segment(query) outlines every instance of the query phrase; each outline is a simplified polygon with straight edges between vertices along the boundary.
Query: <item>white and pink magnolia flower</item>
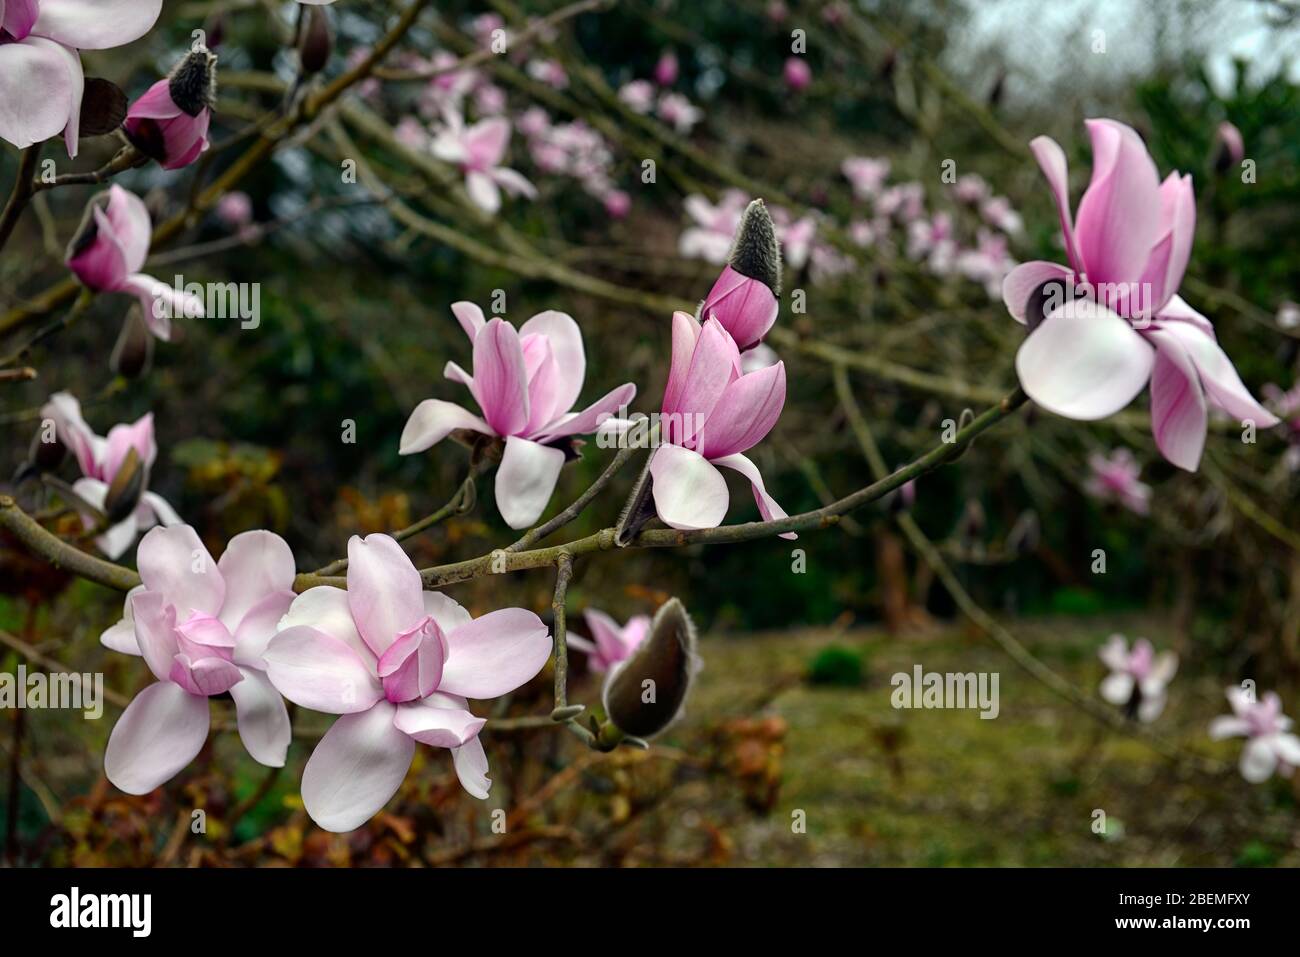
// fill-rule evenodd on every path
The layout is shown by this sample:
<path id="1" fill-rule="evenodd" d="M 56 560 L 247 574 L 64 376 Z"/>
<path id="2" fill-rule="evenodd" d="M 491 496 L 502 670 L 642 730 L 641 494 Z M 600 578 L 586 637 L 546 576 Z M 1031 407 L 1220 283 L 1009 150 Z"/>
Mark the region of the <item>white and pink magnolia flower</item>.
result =
<path id="1" fill-rule="evenodd" d="M 378 812 L 398 790 L 410 767 L 416 742 L 449 749 L 461 784 L 471 795 L 485 800 L 490 786 L 487 758 L 477 734 L 486 722 L 469 711 L 467 699 L 493 699 L 520 687 L 539 672 L 551 653 L 552 640 L 545 625 L 533 612 L 517 608 L 498 610 L 476 619 L 445 594 L 424 591 L 419 573 L 393 537 L 374 534 L 348 542 L 347 590 L 326 586 L 312 588 L 296 597 L 264 653 L 269 680 L 283 696 L 305 708 L 341 716 L 320 741 L 305 766 L 301 786 L 304 805 L 316 824 L 335 833 L 353 830 Z"/>
<path id="2" fill-rule="evenodd" d="M 1069 265 L 1034 260 L 1014 268 L 1003 282 L 1003 298 L 1012 316 L 1024 324 L 1028 305 L 1043 290 L 1056 290 L 1016 355 L 1020 382 L 1032 400 L 1049 411 L 1078 420 L 1103 419 L 1128 405 L 1150 380 L 1152 425 L 1157 446 L 1170 463 L 1194 472 L 1204 449 L 1209 408 L 1219 408 L 1235 418 L 1268 428 L 1279 421 L 1251 396 L 1215 338 L 1212 323 L 1176 295 L 1191 252 L 1196 209 L 1190 177 L 1172 173 L 1161 183 L 1144 143 L 1133 129 L 1111 119 L 1088 120 L 1095 161 L 1090 184 L 1072 218 L 1068 198 L 1068 171 L 1064 150 L 1050 138 L 1038 137 L 1030 144 L 1056 200 Z M 1072 290 L 1080 298 L 1064 301 Z"/>
<path id="3" fill-rule="evenodd" d="M 658 118 L 673 127 L 678 134 L 688 134 L 703 118 L 704 112 L 682 94 L 672 92 L 661 95 L 657 107 Z"/>
<path id="4" fill-rule="evenodd" d="M 1300 766 L 1300 737 L 1290 731 L 1293 721 L 1282 713 L 1281 699 L 1276 692 L 1269 692 L 1257 701 L 1252 693 L 1239 686 L 1227 688 L 1226 695 L 1234 714 L 1216 717 L 1209 726 L 1209 736 L 1217 741 L 1227 737 L 1242 736 L 1248 739 L 1242 751 L 1239 767 L 1243 778 L 1252 783 L 1258 783 L 1268 779 L 1275 773 L 1288 778 L 1295 768 Z"/>
<path id="5" fill-rule="evenodd" d="M 496 503 L 504 520 L 514 529 L 533 525 L 548 504 L 565 459 L 564 442 L 573 436 L 595 432 L 608 417 L 634 400 L 637 388 L 630 382 L 615 388 L 580 412 L 571 411 L 581 392 L 585 377 L 585 352 L 580 328 L 570 315 L 552 310 L 533 315 L 518 331 L 503 318 L 487 321 L 479 306 L 461 300 L 450 307 L 473 345 L 473 375 L 451 361 L 444 368 L 445 377 L 468 388 L 482 412 L 482 418 L 455 404 L 437 399 L 423 400 L 410 415 L 401 437 L 400 453 L 404 455 L 425 451 L 457 429 L 466 429 L 506 439 L 495 482 Z"/>
<path id="6" fill-rule="evenodd" d="M 651 619 L 648 615 L 633 616 L 623 627 L 605 612 L 590 607 L 584 615 L 591 639 L 572 633 L 567 636 L 567 644 L 587 654 L 588 664 L 592 671 L 602 673 L 610 671 L 614 666 L 630 657 L 650 633 Z"/>
<path id="7" fill-rule="evenodd" d="M 776 227 L 776 234 L 781 246 L 784 262 L 792 269 L 797 270 L 803 268 L 807 263 L 813 248 L 817 232 L 817 220 L 811 215 L 806 215 L 798 219 L 792 219 L 786 210 L 778 207 L 772 209 L 771 213 Z"/>
<path id="8" fill-rule="evenodd" d="M 107 191 L 92 198 L 77 234 L 68 247 L 65 263 L 85 286 L 95 291 L 128 293 L 140 299 L 145 324 L 158 339 L 169 340 L 171 333 L 171 316 L 201 317 L 205 313 L 202 301 L 193 295 L 181 292 L 153 277 L 140 272 L 147 258 L 152 235 L 151 218 L 142 200 L 115 184 Z"/>
<path id="9" fill-rule="evenodd" d="M 1150 486 L 1140 481 L 1141 467 L 1128 448 L 1117 448 L 1108 456 L 1095 452 L 1089 456 L 1088 462 L 1091 474 L 1085 482 L 1083 488 L 1088 495 L 1102 502 L 1114 502 L 1139 515 L 1149 514 L 1152 491 Z"/>
<path id="10" fill-rule="evenodd" d="M 698 258 L 717 265 L 726 264 L 736 231 L 750 199 L 742 192 L 737 190 L 727 190 L 716 205 L 700 194 L 689 194 L 684 201 L 684 209 L 694 224 L 683 231 L 679 239 L 679 253 L 687 258 Z"/>
<path id="11" fill-rule="evenodd" d="M 855 197 L 862 199 L 869 199 L 879 195 L 890 172 L 891 164 L 889 158 L 878 158 L 855 156 L 846 158 L 842 163 L 841 171 L 850 184 Z"/>
<path id="12" fill-rule="evenodd" d="M 733 338 L 718 321 L 709 317 L 702 325 L 688 313 L 677 312 L 673 315 L 671 368 L 662 404 L 660 446 L 654 451 L 650 465 L 653 498 L 659 518 L 675 529 L 698 529 L 718 527 L 727 513 L 729 497 L 726 481 L 716 465 L 735 470 L 748 479 L 763 520 L 783 519 L 788 514 L 767 492 L 757 466 L 743 453 L 763 439 L 779 419 L 786 396 L 786 376 L 783 362 L 743 374 L 739 350 Z M 794 539 L 793 532 L 781 536 Z"/>
<path id="13" fill-rule="evenodd" d="M 161 496 L 147 489 L 147 476 L 158 455 L 152 413 L 148 413 L 133 423 L 113 425 L 106 437 L 98 436 L 84 420 L 78 400 L 69 393 L 60 392 L 51 396 L 40 414 L 54 423 L 56 437 L 73 453 L 83 476 L 71 486 L 74 492 L 94 508 L 104 509 L 108 491 L 133 448 L 145 473 L 145 482 L 137 505 L 128 515 L 96 537 L 96 545 L 108 558 L 115 559 L 127 551 L 140 533 L 160 524 L 166 526 L 179 525 L 182 519 Z M 87 516 L 83 519 L 88 528 L 93 525 L 93 519 Z"/>
<path id="14" fill-rule="evenodd" d="M 986 223 L 1012 236 L 1019 235 L 1023 230 L 1023 219 L 1012 206 L 1008 198 L 994 195 L 980 204 L 980 214 Z"/>
<path id="15" fill-rule="evenodd" d="M 552 122 L 548 113 L 540 107 L 532 106 L 520 113 L 515 124 L 520 133 L 530 139 L 544 134 L 551 128 Z"/>
<path id="16" fill-rule="evenodd" d="M 153 27 L 161 12 L 162 0 L 0 0 L 0 137 L 21 149 L 63 133 L 69 157 L 77 156 L 84 77 L 78 50 L 104 50 L 121 46 L 142 37 Z"/>
<path id="17" fill-rule="evenodd" d="M 435 156 L 458 165 L 465 174 L 467 190 L 472 201 L 487 213 L 495 213 L 500 209 L 502 188 L 510 195 L 534 198 L 537 194 L 535 187 L 517 171 L 502 166 L 511 134 L 510 122 L 504 117 L 492 117 L 466 127 L 458 113 L 448 112 L 446 125 L 434 137 L 431 148 Z"/>
<path id="18" fill-rule="evenodd" d="M 569 78 L 564 68 L 558 61 L 550 59 L 533 59 L 527 64 L 526 71 L 530 77 L 556 90 L 565 90 L 569 84 Z"/>
<path id="19" fill-rule="evenodd" d="M 960 202 L 976 205 L 991 197 L 990 185 L 979 174 L 970 173 L 959 176 L 953 186 L 953 195 Z"/>
<path id="20" fill-rule="evenodd" d="M 1008 252 L 1007 238 L 1003 235 L 986 229 L 980 229 L 977 233 L 976 247 L 962 250 L 956 255 L 955 266 L 957 271 L 973 281 L 983 284 L 991 299 L 1000 299 L 1002 283 L 1006 275 L 1016 264 Z"/>
<path id="21" fill-rule="evenodd" d="M 228 692 L 234 701 L 240 737 L 252 758 L 267 766 L 282 767 L 291 737 L 290 722 L 283 700 L 267 679 L 262 655 L 279 622 L 294 600 L 295 564 L 287 543 L 268 531 L 249 531 L 233 537 L 216 563 L 190 525 L 151 530 L 140 543 L 138 563 L 142 584 L 128 594 L 123 620 L 100 636 L 104 645 L 119 652 L 142 656 L 158 680 L 139 693 L 124 712 L 110 735 L 103 764 L 109 780 L 126 793 L 145 794 L 170 779 L 197 755 L 208 737 L 210 714 L 209 698 Z"/>
<path id="22" fill-rule="evenodd" d="M 1150 642 L 1145 639 L 1136 640 L 1130 653 L 1124 635 L 1113 634 L 1099 651 L 1099 657 L 1111 672 L 1103 681 L 1100 688 L 1101 697 L 1111 704 L 1129 709 L 1130 715 L 1145 723 L 1154 721 L 1164 709 L 1167 697 L 1166 688 L 1177 671 L 1178 657 L 1171 650 L 1156 654 Z"/>
<path id="23" fill-rule="evenodd" d="M 619 89 L 617 98 L 635 112 L 642 115 L 649 114 L 654 108 L 656 92 L 653 84 L 643 78 L 629 82 Z"/>
<path id="24" fill-rule="evenodd" d="M 906 182 L 889 187 L 880 193 L 876 201 L 875 211 L 880 216 L 893 218 L 903 223 L 909 223 L 925 215 L 925 200 L 924 187 L 918 182 Z"/>

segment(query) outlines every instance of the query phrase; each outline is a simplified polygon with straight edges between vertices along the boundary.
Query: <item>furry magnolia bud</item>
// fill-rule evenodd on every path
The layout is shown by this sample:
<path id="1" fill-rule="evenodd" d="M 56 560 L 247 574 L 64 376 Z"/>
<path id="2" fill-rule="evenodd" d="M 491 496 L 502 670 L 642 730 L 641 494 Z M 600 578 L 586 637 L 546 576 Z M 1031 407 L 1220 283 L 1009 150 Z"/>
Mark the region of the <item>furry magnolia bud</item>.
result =
<path id="1" fill-rule="evenodd" d="M 110 368 L 116 374 L 128 379 L 134 379 L 145 373 L 151 364 L 154 338 L 143 320 L 139 305 L 134 305 L 128 312 L 116 343 L 110 357 Z"/>
<path id="2" fill-rule="evenodd" d="M 744 212 L 728 258 L 728 263 L 733 270 L 745 276 L 761 281 L 770 288 L 775 295 L 779 295 L 781 287 L 781 256 L 774 225 L 762 199 L 754 199 Z"/>
<path id="3" fill-rule="evenodd" d="M 695 627 L 679 599 L 672 598 L 660 607 L 653 620 L 649 634 L 633 654 L 611 672 L 604 689 L 604 706 L 609 719 L 624 735 L 647 738 L 664 730 L 681 714 L 694 674 L 698 670 Z"/>
<path id="4" fill-rule="evenodd" d="M 115 524 L 125 519 L 135 510 L 147 485 L 147 470 L 136 449 L 131 446 L 105 494 L 104 511 L 110 523 Z"/>
<path id="5" fill-rule="evenodd" d="M 214 109 L 216 97 L 216 70 L 217 56 L 200 43 L 176 65 L 167 80 L 169 94 L 174 105 L 190 117 L 198 117 L 205 109 Z"/>

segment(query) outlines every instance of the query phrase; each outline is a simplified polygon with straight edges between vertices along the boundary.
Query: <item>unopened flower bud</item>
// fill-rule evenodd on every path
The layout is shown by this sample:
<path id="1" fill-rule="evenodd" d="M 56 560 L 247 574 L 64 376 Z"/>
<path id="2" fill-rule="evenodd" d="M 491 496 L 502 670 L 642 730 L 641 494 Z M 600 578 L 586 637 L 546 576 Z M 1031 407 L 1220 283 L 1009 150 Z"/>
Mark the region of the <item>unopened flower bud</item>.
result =
<path id="1" fill-rule="evenodd" d="M 151 365 L 154 338 L 145 324 L 138 305 L 129 310 L 110 358 L 110 367 L 113 372 L 129 380 L 137 378 L 146 372 Z"/>
<path id="2" fill-rule="evenodd" d="M 321 6 L 308 5 L 301 8 L 302 16 L 297 46 L 303 75 L 309 76 L 320 72 L 327 64 L 333 48 L 333 35 L 328 16 Z"/>
<path id="3" fill-rule="evenodd" d="M 1245 157 L 1244 141 L 1241 133 L 1235 125 L 1225 121 L 1218 126 L 1216 133 L 1215 142 L 1216 146 L 1214 160 L 1214 168 L 1217 173 L 1222 174 L 1235 167 L 1240 166 Z"/>
<path id="4" fill-rule="evenodd" d="M 681 602 L 674 597 L 659 608 L 650 627 L 650 632 L 634 653 L 611 672 L 604 689 L 604 707 L 611 723 L 626 736 L 648 738 L 664 730 L 681 714 L 694 674 L 698 670 L 695 627 Z"/>
<path id="5" fill-rule="evenodd" d="M 111 524 L 116 524 L 129 516 L 139 503 L 141 497 L 147 486 L 147 470 L 137 450 L 132 446 L 127 452 L 105 495 L 104 512 Z"/>
<path id="6" fill-rule="evenodd" d="M 747 207 L 737 232 L 728 263 L 700 307 L 699 317 L 702 322 L 714 317 L 727 331 L 742 351 L 758 344 L 775 322 L 779 309 L 777 298 L 781 283 L 781 258 L 772 221 L 762 200 L 755 200 Z"/>
<path id="7" fill-rule="evenodd" d="M 198 45 L 177 64 L 168 78 L 157 82 L 129 108 L 124 126 L 125 133 L 135 147 L 167 169 L 176 169 L 189 165 L 208 147 L 208 131 L 216 95 L 216 57 L 206 46 Z"/>

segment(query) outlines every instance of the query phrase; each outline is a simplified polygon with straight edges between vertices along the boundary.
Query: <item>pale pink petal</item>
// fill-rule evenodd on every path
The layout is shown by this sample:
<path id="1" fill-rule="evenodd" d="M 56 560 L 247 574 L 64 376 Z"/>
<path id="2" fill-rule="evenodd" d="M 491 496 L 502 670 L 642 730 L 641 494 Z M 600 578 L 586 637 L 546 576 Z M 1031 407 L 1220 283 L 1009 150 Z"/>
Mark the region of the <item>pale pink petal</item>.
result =
<path id="1" fill-rule="evenodd" d="M 671 364 L 662 405 L 664 411 L 679 409 L 681 393 L 686 381 L 701 330 L 700 325 L 689 313 L 678 311 L 673 314 L 672 323 Z"/>
<path id="2" fill-rule="evenodd" d="M 248 753 L 261 764 L 270 767 L 283 767 L 292 735 L 289 716 L 283 700 L 266 675 L 254 668 L 243 668 L 241 681 L 231 687 L 230 692 L 235 704 L 238 731 Z"/>
<path id="3" fill-rule="evenodd" d="M 77 150 L 77 131 L 84 80 L 79 58 L 75 50 L 40 36 L 32 35 L 19 42 L 0 43 L 0 137 L 21 150 L 65 132 L 69 156 L 75 157 Z"/>
<path id="4" fill-rule="evenodd" d="M 1160 186 L 1162 237 L 1158 244 L 1167 248 L 1158 256 L 1154 253 L 1142 278 L 1143 282 L 1150 282 L 1155 292 L 1152 305 L 1158 312 L 1177 291 L 1184 275 L 1190 255 L 1195 229 L 1196 209 L 1194 193 L 1190 174 L 1184 176 L 1171 172 Z M 1158 275 L 1153 266 L 1162 259 L 1165 268 Z"/>
<path id="5" fill-rule="evenodd" d="M 495 493 L 498 509 L 507 524 L 516 529 L 528 527 L 538 519 L 547 506 L 565 461 L 563 450 L 511 435 L 507 440 L 495 481 Z"/>
<path id="6" fill-rule="evenodd" d="M 1128 405 L 1148 381 L 1154 361 L 1154 351 L 1128 323 L 1105 307 L 1087 300 L 1076 300 L 1053 312 L 1026 339 L 1017 353 L 1016 366 L 1023 389 L 1036 403 L 1051 412 L 1078 420 L 1103 419 Z"/>
<path id="7" fill-rule="evenodd" d="M 595 646 L 605 663 L 614 663 L 626 657 L 627 650 L 622 639 L 622 630 L 614 619 L 598 609 L 590 608 L 584 613 L 584 617 L 592 634 Z"/>
<path id="8" fill-rule="evenodd" d="M 512 196 L 523 196 L 530 199 L 534 198 L 538 195 L 536 187 L 532 183 L 516 170 L 499 166 L 490 170 L 489 174 L 496 184 L 508 194 Z"/>
<path id="9" fill-rule="evenodd" d="M 452 598 L 441 592 L 425 591 L 423 597 L 425 613 L 434 618 L 445 635 L 449 635 L 454 631 L 472 621 L 470 613 Z"/>
<path id="10" fill-rule="evenodd" d="M 1278 757 L 1268 737 L 1251 738 L 1244 744 L 1240 760 L 1240 771 L 1244 779 L 1252 783 L 1259 783 L 1272 776 L 1277 766 Z"/>
<path id="11" fill-rule="evenodd" d="M 279 535 L 263 530 L 243 532 L 231 538 L 217 565 L 226 584 L 225 597 L 218 617 L 232 633 L 237 630 L 249 610 L 273 593 L 291 592 L 296 572 L 294 558 L 288 545 Z"/>
<path id="12" fill-rule="evenodd" d="M 537 615 L 524 609 L 510 608 L 491 612 L 446 634 L 448 655 L 438 691 L 469 698 L 484 699 L 503 695 L 526 683 L 539 672 L 550 655 L 552 641 L 546 626 Z"/>
<path id="13" fill-rule="evenodd" d="M 137 555 L 137 562 L 141 580 L 149 591 L 159 593 L 175 608 L 177 620 L 185 620 L 195 611 L 214 616 L 220 611 L 227 590 L 223 575 L 192 527 L 186 524 L 169 527 L 157 527 L 149 531 L 141 541 Z"/>
<path id="14" fill-rule="evenodd" d="M 430 694 L 437 688 L 442 676 L 447 649 L 445 637 L 435 620 L 430 615 L 409 631 L 399 636 L 380 658 L 377 665 L 377 672 L 381 679 L 387 699 L 393 702 L 407 702 Z"/>
<path id="15" fill-rule="evenodd" d="M 243 666 L 264 669 L 265 665 L 262 657 L 267 644 L 277 631 L 280 623 L 298 597 L 290 590 L 272 592 L 264 596 L 244 614 L 234 632 L 233 661 Z"/>
<path id="16" fill-rule="evenodd" d="M 171 526 L 183 524 L 183 520 L 167 501 L 155 492 L 146 491 L 142 493 L 140 505 L 137 507 L 136 518 L 142 522 L 142 527 L 151 527 L 155 524 L 161 524 L 165 526 Z M 146 517 L 145 512 L 151 513 L 153 521 L 143 524 Z"/>
<path id="17" fill-rule="evenodd" d="M 1009 312 L 1014 319 L 1022 324 L 1026 323 L 1026 309 L 1031 298 L 1040 287 L 1049 282 L 1058 281 L 1062 284 L 1060 302 L 1064 302 L 1066 290 L 1070 288 L 1066 284 L 1072 274 L 1071 270 L 1058 264 L 1044 261 L 1029 261 L 1015 267 L 1002 279 L 1002 298 Z"/>
<path id="18" fill-rule="evenodd" d="M 470 200 L 486 213 L 494 214 L 500 209 L 501 203 L 500 189 L 492 178 L 484 172 L 471 171 L 466 174 L 466 187 Z"/>
<path id="19" fill-rule="evenodd" d="M 474 380 L 477 391 L 477 398 L 482 408 L 486 422 L 500 435 L 507 436 L 517 434 L 526 426 L 530 415 L 526 369 L 519 334 L 509 323 L 499 318 L 493 318 L 479 333 L 474 342 Z"/>
<path id="20" fill-rule="evenodd" d="M 150 591 L 143 588 L 128 597 L 138 648 L 154 675 L 161 680 L 167 680 L 171 670 L 173 658 L 179 650 L 175 634 L 176 614 L 161 593 Z"/>
<path id="21" fill-rule="evenodd" d="M 526 321 L 519 330 L 519 336 L 540 335 L 546 337 L 561 374 L 556 404 L 557 413 L 570 411 L 577 401 L 585 381 L 585 350 L 581 332 L 575 320 L 567 314 L 556 310 L 548 310 L 537 314 Z"/>
<path id="22" fill-rule="evenodd" d="M 210 707 L 207 698 L 192 695 L 170 681 L 159 681 L 141 691 L 122 714 L 110 735 L 104 758 L 104 770 L 109 780 L 122 791 L 132 794 L 145 794 L 172 778 L 198 754 L 207 739 Z"/>
<path id="23" fill-rule="evenodd" d="M 394 726 L 397 707 L 385 701 L 380 701 L 365 712 L 341 716 L 318 743 L 302 774 L 301 791 L 305 807 L 315 823 L 326 831 L 343 832 L 354 830 L 376 814 L 399 789 L 408 771 L 414 754 L 414 740 Z"/>
<path id="24" fill-rule="evenodd" d="M 1125 705 L 1131 698 L 1135 684 L 1134 678 L 1126 672 L 1116 672 L 1109 675 L 1101 684 L 1100 691 L 1102 698 L 1111 704 L 1118 706 Z"/>
<path id="25" fill-rule="evenodd" d="M 349 606 L 361 637 L 378 658 L 397 638 L 424 617 L 422 594 L 423 587 L 419 573 L 401 547 L 390 535 L 372 534 L 363 539 L 355 535 L 350 539 L 348 549 L 349 564 L 347 573 Z"/>
<path id="26" fill-rule="evenodd" d="M 463 138 L 467 152 L 467 163 L 479 171 L 498 166 L 504 157 L 511 133 L 510 122 L 502 117 L 493 117 L 477 123 L 465 130 Z"/>
<path id="27" fill-rule="evenodd" d="M 138 656 L 143 655 L 135 635 L 134 614 L 132 604 L 133 597 L 145 590 L 143 585 L 138 585 L 126 593 L 123 609 L 123 618 L 103 632 L 100 637 L 101 644 L 110 649 L 122 653 Z"/>
<path id="28" fill-rule="evenodd" d="M 486 723 L 486 719 L 477 717 L 466 709 L 441 707 L 426 699 L 399 704 L 394 724 L 399 730 L 421 743 L 434 747 L 451 748 L 461 747 L 474 737 Z"/>
<path id="29" fill-rule="evenodd" d="M 1139 280 L 1158 237 L 1161 205 L 1158 176 L 1154 163 L 1140 137 L 1132 128 L 1112 120 L 1096 119 L 1087 121 L 1093 152 L 1092 179 L 1079 204 L 1076 227 L 1076 237 L 1089 282 L 1093 284 L 1126 284 Z"/>
<path id="30" fill-rule="evenodd" d="M 408 419 L 401 436 L 399 451 L 403 456 L 425 451 L 457 429 L 467 429 L 490 435 L 494 432 L 485 421 L 457 405 L 437 399 L 426 399 L 419 404 Z"/>
<path id="31" fill-rule="evenodd" d="M 696 452 L 672 444 L 660 446 L 653 454 L 651 462 L 652 492 L 659 518 L 671 527 L 681 529 L 713 528 L 719 526 L 725 516 L 729 501 L 725 479 L 711 463 Z"/>
<path id="32" fill-rule="evenodd" d="M 487 799 L 491 783 L 487 776 L 489 767 L 485 751 L 479 737 L 475 736 L 463 746 L 452 749 L 453 763 L 462 787 L 472 796 L 481 800 Z"/>
<path id="33" fill-rule="evenodd" d="M 1276 425 L 1280 420 L 1271 412 L 1258 403 L 1245 387 L 1231 361 L 1212 336 L 1206 334 L 1193 324 L 1184 322 L 1167 322 L 1160 325 L 1162 335 L 1174 337 L 1182 344 L 1195 367 L 1208 398 L 1216 405 L 1237 420 L 1254 422 L 1259 427 L 1266 428 Z"/>
<path id="34" fill-rule="evenodd" d="M 550 441 L 571 435 L 583 435 L 593 433 L 616 413 L 630 404 L 636 397 L 636 386 L 630 382 L 615 388 L 580 412 L 561 417 L 549 426 L 542 434 L 534 437 L 540 440 Z"/>
<path id="35" fill-rule="evenodd" d="M 1069 197 L 1068 164 L 1063 150 L 1054 140 L 1046 136 L 1038 136 L 1028 144 L 1051 189 L 1056 204 L 1067 255 L 1073 271 L 1082 273 L 1083 267 L 1076 246 L 1075 231 L 1072 219 Z M 1017 315 L 1014 307 L 1008 302 L 1013 315 Z M 1019 299 L 1023 307 L 1024 299 Z"/>
<path id="36" fill-rule="evenodd" d="M 563 386 L 560 368 L 553 355 L 548 341 L 543 337 L 529 337 L 524 340 L 534 339 L 541 345 L 533 351 L 540 353 L 535 370 L 530 367 L 528 385 L 530 417 L 521 435 L 536 436 L 560 414 L 568 411 L 569 406 L 561 406 Z M 528 363 L 530 350 L 525 348 L 525 358 Z"/>
<path id="37" fill-rule="evenodd" d="M 132 424 L 119 424 L 110 429 L 106 441 L 102 470 L 104 479 L 111 483 L 130 451 L 134 449 L 139 457 L 141 464 L 147 468 L 152 466 L 157 454 L 157 447 L 154 435 L 154 426 L 152 413 L 148 413 Z"/>
<path id="38" fill-rule="evenodd" d="M 40 0 L 40 14 L 33 29 L 35 33 L 80 49 L 101 50 L 121 46 L 143 37 L 153 26 L 161 13 L 162 0 Z"/>
<path id="39" fill-rule="evenodd" d="M 111 225 L 113 234 L 123 250 L 125 271 L 129 273 L 138 273 L 144 265 L 152 240 L 152 224 L 150 215 L 142 199 L 114 183 L 109 190 L 109 200 L 104 209 L 104 214 Z"/>
<path id="40" fill-rule="evenodd" d="M 56 436 L 72 451 L 83 474 L 91 478 L 103 478 L 99 463 L 106 446 L 105 440 L 96 435 L 83 418 L 78 400 L 68 392 L 59 392 L 52 395 L 41 410 L 41 418 L 50 418 L 54 423 Z"/>
<path id="41" fill-rule="evenodd" d="M 1208 735 L 1215 740 L 1221 740 L 1228 737 L 1239 736 L 1249 736 L 1251 727 L 1245 719 L 1234 716 L 1225 715 L 1214 718 L 1209 726 Z"/>
<path id="42" fill-rule="evenodd" d="M 1207 424 L 1207 404 L 1201 382 L 1189 355 L 1177 338 L 1163 331 L 1153 330 L 1148 333 L 1148 339 L 1156 344 L 1157 351 L 1151 379 L 1151 410 L 1153 434 L 1158 448 L 1167 460 L 1185 470 L 1194 471 L 1198 468 L 1206 440 Z"/>
<path id="43" fill-rule="evenodd" d="M 765 437 L 780 417 L 786 399 L 786 376 L 783 361 L 774 365 L 740 377 L 728 385 L 707 420 L 696 440 L 702 454 L 712 460 L 747 451 Z"/>
<path id="44" fill-rule="evenodd" d="M 295 626 L 281 631 L 270 640 L 263 655 L 268 678 L 280 694 L 303 707 L 327 713 L 344 714 L 364 711 L 382 699 L 383 691 L 379 682 L 352 648 L 340 640 L 308 626 Z"/>
<path id="45" fill-rule="evenodd" d="M 764 521 L 778 520 L 788 517 L 787 513 L 766 490 L 759 469 L 745 456 L 738 453 L 722 458 L 713 459 L 713 464 L 729 468 L 739 472 L 750 481 L 753 494 L 760 513 Z M 793 531 L 779 534 L 781 538 L 792 540 L 798 537 Z"/>
<path id="46" fill-rule="evenodd" d="M 486 321 L 482 310 L 477 304 L 467 301 L 458 301 L 451 304 L 451 310 L 472 344 L 478 333 L 483 327 Z"/>

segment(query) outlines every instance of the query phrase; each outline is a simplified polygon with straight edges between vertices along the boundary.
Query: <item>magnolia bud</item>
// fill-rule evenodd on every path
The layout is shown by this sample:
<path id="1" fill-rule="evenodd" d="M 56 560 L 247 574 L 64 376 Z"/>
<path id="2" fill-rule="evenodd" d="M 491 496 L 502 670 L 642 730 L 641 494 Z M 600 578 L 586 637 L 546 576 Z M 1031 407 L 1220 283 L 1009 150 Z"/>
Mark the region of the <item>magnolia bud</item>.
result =
<path id="1" fill-rule="evenodd" d="M 327 15 L 323 7 L 312 5 L 300 7 L 302 13 L 298 41 L 298 50 L 303 74 L 309 76 L 320 72 L 327 64 L 333 48 L 333 38 L 332 29 Z"/>
<path id="2" fill-rule="evenodd" d="M 744 212 L 728 260 L 729 266 L 738 273 L 763 282 L 775 295 L 779 295 L 781 288 L 781 255 L 773 223 L 763 201 L 758 198 L 750 203 Z"/>
<path id="3" fill-rule="evenodd" d="M 679 599 L 671 598 L 655 614 L 649 634 L 632 655 L 613 670 L 604 687 L 604 706 L 610 721 L 623 735 L 647 738 L 661 732 L 680 715 L 694 674 L 698 670 L 695 628 Z"/>
<path id="4" fill-rule="evenodd" d="M 138 304 L 129 310 L 110 358 L 110 367 L 113 372 L 129 380 L 137 378 L 146 372 L 150 366 L 153 354 L 154 339 L 143 319 Z"/>
<path id="5" fill-rule="evenodd" d="M 206 109 L 214 109 L 216 99 L 216 70 L 217 56 L 203 45 L 198 45 L 175 66 L 168 79 L 168 92 L 174 104 L 189 117 L 197 117 Z"/>
<path id="6" fill-rule="evenodd" d="M 53 441 L 45 441 L 45 430 L 43 426 L 33 437 L 26 460 L 17 470 L 12 480 L 15 485 L 35 476 L 56 471 L 66 456 L 67 448 L 56 435 Z"/>
<path id="7" fill-rule="evenodd" d="M 106 492 L 104 503 L 104 511 L 111 525 L 126 519 L 135 509 L 147 485 L 147 470 L 135 448 L 131 446 Z"/>

